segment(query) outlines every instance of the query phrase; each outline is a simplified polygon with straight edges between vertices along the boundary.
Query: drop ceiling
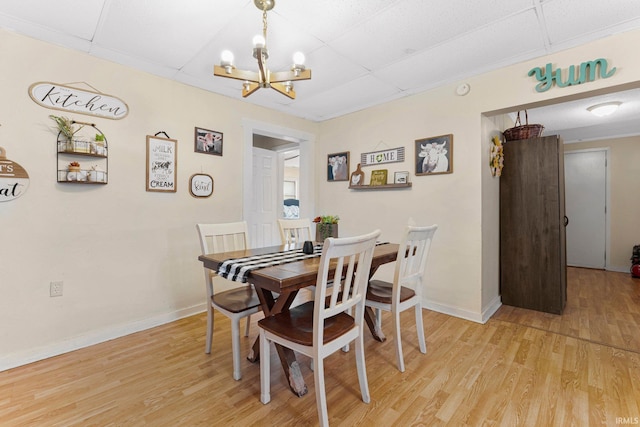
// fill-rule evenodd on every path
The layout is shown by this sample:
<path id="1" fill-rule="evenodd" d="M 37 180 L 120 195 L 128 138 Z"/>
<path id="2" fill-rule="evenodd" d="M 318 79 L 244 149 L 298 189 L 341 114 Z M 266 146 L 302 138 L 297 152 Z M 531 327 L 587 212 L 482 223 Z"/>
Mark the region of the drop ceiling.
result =
<path id="1" fill-rule="evenodd" d="M 305 53 L 313 76 L 311 80 L 296 82 L 297 100 L 292 100 L 270 89 L 260 89 L 244 101 L 315 121 L 322 121 L 520 62 L 556 52 L 614 34 L 640 28 L 640 0 L 335 0 L 276 0 L 275 8 L 268 14 L 269 70 L 278 71 L 290 68 L 292 54 L 299 50 Z M 236 99 L 241 99 L 241 82 L 213 76 L 213 65 L 218 63 L 223 49 L 234 51 L 238 69 L 255 70 L 251 40 L 262 28 L 262 15 L 251 0 L 24 0 L 18 1 L 0 0 L 0 27 Z M 569 129 L 598 126 L 597 122 L 564 120 L 559 116 L 571 107 L 565 106 L 549 114 Z M 533 120 L 543 120 L 545 109 L 528 112 Z M 550 119 L 544 118 L 547 129 L 558 130 Z M 638 107 L 633 104 L 633 114 L 638 123 Z M 636 103 L 638 92 L 627 94 Z"/>

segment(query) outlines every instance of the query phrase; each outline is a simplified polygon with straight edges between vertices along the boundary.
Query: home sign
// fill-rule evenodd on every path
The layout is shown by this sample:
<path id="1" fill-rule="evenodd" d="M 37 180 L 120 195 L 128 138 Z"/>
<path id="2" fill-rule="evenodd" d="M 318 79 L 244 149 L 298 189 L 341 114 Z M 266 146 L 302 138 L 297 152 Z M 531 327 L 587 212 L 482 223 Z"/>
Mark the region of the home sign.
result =
<path id="1" fill-rule="evenodd" d="M 369 166 L 389 163 L 402 162 L 404 161 L 405 153 L 405 147 L 400 147 L 398 148 L 381 151 L 378 151 L 366 153 L 361 153 L 361 164 L 364 168 L 364 166 Z"/>
<path id="2" fill-rule="evenodd" d="M 6 158 L 6 152 L 4 148 L 0 147 L 0 202 L 10 201 L 19 197 L 25 193 L 29 183 L 29 178 L 26 170 L 16 163 Z"/>
<path id="3" fill-rule="evenodd" d="M 89 91 L 50 82 L 38 82 L 33 84 L 29 88 L 29 94 L 33 101 L 46 108 L 71 112 L 115 120 L 124 119 L 128 114 L 128 107 L 125 102 L 116 97 L 98 92 Z"/>
<path id="4" fill-rule="evenodd" d="M 590 81 L 594 81 L 597 77 L 597 71 L 599 66 L 599 77 L 604 79 L 613 76 L 616 70 L 616 66 L 609 70 L 607 60 L 603 58 L 584 62 L 580 64 L 576 71 L 576 66 L 572 65 L 565 71 L 566 79 L 562 79 L 563 70 L 559 69 L 554 69 L 551 63 L 546 64 L 544 69 L 537 67 L 532 69 L 528 72 L 528 76 L 535 76 L 536 80 L 541 83 L 536 85 L 535 90 L 538 92 L 544 92 L 550 89 L 554 84 L 561 88 L 569 86 L 581 84 Z"/>

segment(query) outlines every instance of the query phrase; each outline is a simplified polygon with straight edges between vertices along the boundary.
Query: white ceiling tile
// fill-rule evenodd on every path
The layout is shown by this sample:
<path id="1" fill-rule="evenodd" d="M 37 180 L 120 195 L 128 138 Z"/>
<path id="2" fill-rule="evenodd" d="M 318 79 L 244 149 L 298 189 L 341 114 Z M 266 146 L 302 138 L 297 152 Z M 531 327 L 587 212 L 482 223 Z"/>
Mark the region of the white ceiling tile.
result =
<path id="1" fill-rule="evenodd" d="M 177 70 L 173 68 L 160 64 L 147 61 L 147 60 L 121 52 L 103 48 L 99 46 L 94 45 L 91 50 L 91 54 L 97 57 L 138 69 L 159 76 L 167 78 L 173 78 Z"/>
<path id="2" fill-rule="evenodd" d="M 312 80 L 296 83 L 296 87 L 305 87 L 313 94 L 332 88 L 336 85 L 362 76 L 368 73 L 366 69 L 354 63 L 347 58 L 343 57 L 328 47 L 323 47 L 313 52 L 308 56 L 307 61 L 308 66 L 312 71 Z"/>
<path id="3" fill-rule="evenodd" d="M 617 0 L 613 1 L 593 0 L 549 0 L 542 3 L 542 9 L 545 19 L 549 36 L 553 45 L 581 37 L 603 29 L 612 29 L 611 33 L 615 33 L 615 26 L 623 25 L 627 22 L 640 19 L 640 0 Z"/>
<path id="4" fill-rule="evenodd" d="M 298 0 L 278 0 L 273 12 L 296 24 L 301 28 L 325 42 L 329 41 L 384 9 L 396 6 L 397 0 L 367 0 L 363 1 L 345 0 L 324 0 L 320 1 Z"/>
<path id="5" fill-rule="evenodd" d="M 531 10 L 519 14 L 498 25 L 486 26 L 458 38 L 442 44 L 372 73 L 386 82 L 394 82 L 403 90 L 414 88 L 428 88 L 471 75 L 470 71 L 493 69 L 505 65 L 505 58 L 517 57 L 528 52 L 545 50 L 542 35 L 538 26 L 536 14 Z"/>
<path id="6" fill-rule="evenodd" d="M 7 15 L 56 32 L 88 40 L 93 38 L 105 0 L 59 0 L 53 1 L 31 0 L 22 0 L 18 1 L 3 1 L 0 7 L 0 12 Z"/>
<path id="7" fill-rule="evenodd" d="M 373 76 L 367 75 L 351 81 L 345 84 L 325 91 L 317 95 L 306 98 L 301 96 L 295 106 L 298 108 L 311 111 L 315 115 L 319 115 L 324 118 L 335 117 L 342 114 L 359 110 L 369 105 L 375 104 L 375 101 L 381 98 L 387 99 L 391 98 L 400 92 L 393 86 L 381 81 Z"/>
<path id="8" fill-rule="evenodd" d="M 105 48 L 116 51 L 126 51 L 133 55 L 172 67 L 179 68 L 197 53 L 220 29 L 220 25 L 234 16 L 238 9 L 228 3 L 203 0 L 191 0 L 187 2 L 178 2 L 170 0 L 147 0 L 141 1 L 111 0 L 104 21 L 95 38 L 96 43 Z"/>
<path id="9" fill-rule="evenodd" d="M 0 13 L 0 27 L 12 31 L 40 40 L 45 40 L 49 43 L 62 46 L 71 49 L 84 52 L 89 52 L 91 48 L 91 42 L 81 37 L 60 32 L 47 27 L 32 23 L 16 17 Z"/>
<path id="10" fill-rule="evenodd" d="M 394 62 L 399 59 L 430 48 L 448 40 L 454 39 L 519 11 L 532 8 L 531 0 L 498 0 L 470 2 L 466 0 L 452 0 L 444 2 L 417 0 L 404 0 L 374 16 L 360 26 L 353 29 L 331 43 L 332 47 L 344 55 L 354 59 L 370 70 Z"/>

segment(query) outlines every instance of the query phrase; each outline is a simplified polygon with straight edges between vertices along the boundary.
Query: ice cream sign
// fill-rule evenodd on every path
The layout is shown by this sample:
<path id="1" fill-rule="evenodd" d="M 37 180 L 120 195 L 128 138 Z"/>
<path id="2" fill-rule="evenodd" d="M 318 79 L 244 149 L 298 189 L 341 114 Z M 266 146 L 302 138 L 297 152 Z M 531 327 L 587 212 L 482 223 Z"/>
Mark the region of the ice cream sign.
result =
<path id="1" fill-rule="evenodd" d="M 25 169 L 18 164 L 6 158 L 6 152 L 4 148 L 0 147 L 0 202 L 10 201 L 19 197 L 25 193 L 29 184 L 29 178 Z"/>

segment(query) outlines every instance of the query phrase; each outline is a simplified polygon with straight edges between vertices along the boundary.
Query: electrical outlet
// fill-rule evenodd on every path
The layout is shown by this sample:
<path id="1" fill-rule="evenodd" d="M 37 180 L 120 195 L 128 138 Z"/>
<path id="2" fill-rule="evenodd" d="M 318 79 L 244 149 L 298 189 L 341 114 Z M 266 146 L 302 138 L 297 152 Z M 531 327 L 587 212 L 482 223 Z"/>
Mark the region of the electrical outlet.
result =
<path id="1" fill-rule="evenodd" d="M 51 282 L 50 283 L 50 297 L 55 297 L 64 295 L 63 294 L 63 281 L 53 281 Z"/>

